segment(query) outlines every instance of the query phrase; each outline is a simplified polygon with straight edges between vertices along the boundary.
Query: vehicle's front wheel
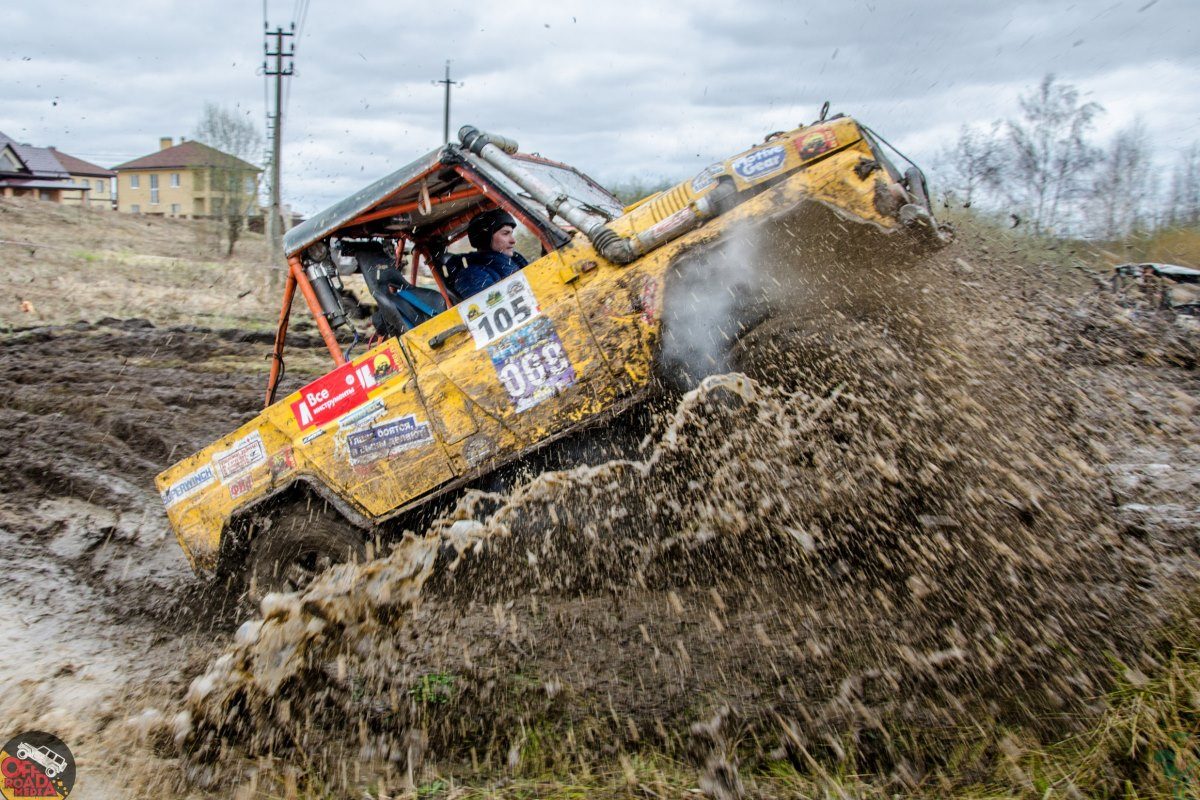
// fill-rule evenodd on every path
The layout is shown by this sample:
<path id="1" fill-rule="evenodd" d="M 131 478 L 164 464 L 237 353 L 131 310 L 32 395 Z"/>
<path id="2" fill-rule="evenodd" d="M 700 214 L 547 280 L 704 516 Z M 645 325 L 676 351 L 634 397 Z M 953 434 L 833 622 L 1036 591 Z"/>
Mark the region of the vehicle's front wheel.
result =
<path id="1" fill-rule="evenodd" d="M 248 597 L 256 603 L 271 592 L 290 592 L 303 590 L 322 572 L 334 565 L 352 560 L 362 560 L 366 553 L 364 536 L 321 502 L 316 501 L 310 505 L 302 504 L 287 510 L 275 518 L 269 527 L 258 532 L 251 543 L 248 576 Z"/>

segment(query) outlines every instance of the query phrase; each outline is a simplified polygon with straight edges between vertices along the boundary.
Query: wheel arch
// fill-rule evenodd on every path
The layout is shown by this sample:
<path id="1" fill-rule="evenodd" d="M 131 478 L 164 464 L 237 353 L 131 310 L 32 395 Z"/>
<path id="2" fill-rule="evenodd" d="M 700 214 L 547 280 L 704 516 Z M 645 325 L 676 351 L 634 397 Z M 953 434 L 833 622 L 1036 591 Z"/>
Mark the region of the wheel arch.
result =
<path id="1" fill-rule="evenodd" d="M 292 479 L 234 511 L 226 520 L 222 528 L 216 566 L 217 575 L 233 573 L 244 567 L 244 560 L 251 542 L 258 534 L 262 522 L 279 514 L 286 506 L 306 499 L 322 501 L 347 522 L 365 534 L 374 526 L 373 521 L 333 490 L 318 476 L 307 473 L 297 473 Z"/>

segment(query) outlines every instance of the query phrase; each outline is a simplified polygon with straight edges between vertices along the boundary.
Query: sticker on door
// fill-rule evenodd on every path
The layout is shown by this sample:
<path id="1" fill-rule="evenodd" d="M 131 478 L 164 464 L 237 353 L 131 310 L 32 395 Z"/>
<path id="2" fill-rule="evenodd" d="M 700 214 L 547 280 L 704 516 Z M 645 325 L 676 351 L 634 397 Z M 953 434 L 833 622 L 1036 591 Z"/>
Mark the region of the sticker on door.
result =
<path id="1" fill-rule="evenodd" d="M 489 346 L 488 351 L 497 374 L 517 412 L 522 412 L 554 396 L 575 383 L 577 376 L 551 320 L 543 317 Z"/>
<path id="2" fill-rule="evenodd" d="M 527 278 L 523 273 L 518 273 L 496 283 L 480 293 L 468 298 L 458 305 L 459 313 L 476 342 L 476 349 L 480 349 L 501 338 L 542 314 L 541 310 Z"/>

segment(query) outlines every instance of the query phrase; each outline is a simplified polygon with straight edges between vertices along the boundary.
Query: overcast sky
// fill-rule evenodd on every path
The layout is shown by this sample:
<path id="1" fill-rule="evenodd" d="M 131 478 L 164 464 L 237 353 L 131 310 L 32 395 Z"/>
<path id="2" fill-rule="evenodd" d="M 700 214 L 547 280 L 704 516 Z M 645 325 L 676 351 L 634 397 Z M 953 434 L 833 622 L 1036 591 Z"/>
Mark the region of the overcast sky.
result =
<path id="1" fill-rule="evenodd" d="M 1140 117 L 1165 161 L 1200 137 L 1200 0 L 986 3 L 981 0 L 848 0 L 820 3 L 797 0 L 541 1 L 267 0 L 266 15 L 272 27 L 297 22 L 295 75 L 289 82 L 284 129 L 284 200 L 309 214 L 440 144 L 442 132 L 441 78 L 446 58 L 453 60 L 452 132 L 466 122 L 516 138 L 524 149 L 571 163 L 607 183 L 640 176 L 680 179 L 763 138 L 763 134 L 813 120 L 822 101 L 860 118 L 919 161 L 928 162 L 962 125 L 1015 115 L 1017 97 L 1050 71 L 1107 108 L 1096 129 L 1098 142 Z M 262 130 L 266 108 L 262 0 L 76 2 L 72 0 L 3 0 L 0 9 L 0 132 L 108 166 L 157 150 L 159 136 L 192 136 L 205 101 L 241 109 Z"/>

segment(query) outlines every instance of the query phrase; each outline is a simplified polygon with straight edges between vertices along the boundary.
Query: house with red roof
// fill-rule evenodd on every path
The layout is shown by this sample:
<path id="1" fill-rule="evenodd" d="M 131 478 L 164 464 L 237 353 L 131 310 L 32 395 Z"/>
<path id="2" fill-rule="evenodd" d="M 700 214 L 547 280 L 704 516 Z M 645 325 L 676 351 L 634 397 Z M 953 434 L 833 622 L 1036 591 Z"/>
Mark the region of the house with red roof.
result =
<path id="1" fill-rule="evenodd" d="M 52 147 L 43 148 L 17 142 L 0 132 L 0 196 L 11 197 L 26 196 L 59 203 L 110 208 L 112 204 L 112 180 L 116 174 L 104 168 L 61 152 Z"/>
<path id="2" fill-rule="evenodd" d="M 52 146 L 47 148 L 68 174 L 77 187 L 81 187 L 79 191 L 73 193 L 69 191 L 64 194 L 63 202 L 69 204 L 75 203 L 98 208 L 114 209 L 116 200 L 114 180 L 117 176 L 115 172 L 87 161 L 62 152 Z"/>
<path id="3" fill-rule="evenodd" d="M 120 212 L 180 217 L 226 217 L 231 210 L 240 216 L 256 216 L 261 213 L 257 202 L 258 182 L 262 170 L 250 163 L 197 141 L 185 140 L 176 145 L 170 137 L 162 137 L 158 151 L 113 167 L 117 177 L 117 207 Z"/>

